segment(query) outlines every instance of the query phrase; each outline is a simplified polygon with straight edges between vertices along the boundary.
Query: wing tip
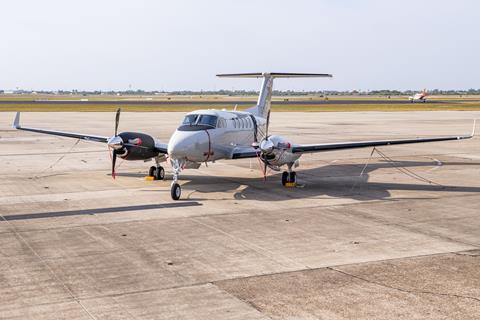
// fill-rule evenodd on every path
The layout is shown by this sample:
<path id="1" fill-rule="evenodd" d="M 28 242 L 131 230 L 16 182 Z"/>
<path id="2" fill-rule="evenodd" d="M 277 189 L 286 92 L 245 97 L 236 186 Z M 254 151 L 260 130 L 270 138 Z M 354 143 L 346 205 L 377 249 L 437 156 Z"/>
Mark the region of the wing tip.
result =
<path id="1" fill-rule="evenodd" d="M 15 117 L 14 122 L 12 126 L 14 129 L 18 129 L 21 128 L 20 123 L 20 112 L 17 112 Z"/>

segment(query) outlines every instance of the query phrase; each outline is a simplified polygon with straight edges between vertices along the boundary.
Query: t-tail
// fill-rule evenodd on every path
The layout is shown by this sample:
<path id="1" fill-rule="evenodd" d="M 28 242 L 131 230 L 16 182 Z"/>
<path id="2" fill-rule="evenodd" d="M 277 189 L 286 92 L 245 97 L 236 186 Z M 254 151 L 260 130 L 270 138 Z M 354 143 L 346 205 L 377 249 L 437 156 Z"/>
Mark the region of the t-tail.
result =
<path id="1" fill-rule="evenodd" d="M 318 77 L 332 77 L 331 74 L 303 73 L 266 73 L 247 73 L 225 74 L 217 74 L 218 77 L 246 78 L 263 78 L 263 80 L 260 91 L 257 103 L 254 107 L 247 109 L 246 111 L 250 112 L 256 116 L 267 118 L 269 114 L 271 106 L 271 101 L 273 89 L 273 78 L 285 78 Z"/>

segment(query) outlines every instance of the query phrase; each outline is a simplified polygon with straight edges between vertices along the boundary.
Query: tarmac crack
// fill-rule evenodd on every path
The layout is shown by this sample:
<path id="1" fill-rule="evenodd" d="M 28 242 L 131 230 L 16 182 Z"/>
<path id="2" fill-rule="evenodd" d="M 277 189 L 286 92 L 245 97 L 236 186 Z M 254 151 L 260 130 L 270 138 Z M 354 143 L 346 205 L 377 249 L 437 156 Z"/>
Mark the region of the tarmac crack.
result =
<path id="1" fill-rule="evenodd" d="M 425 294 L 437 296 L 455 298 L 472 300 L 480 303 L 480 298 L 475 297 L 456 294 L 444 293 L 440 292 L 436 292 L 421 290 L 408 289 L 389 285 L 384 283 L 375 281 L 344 271 L 337 269 L 334 267 L 326 267 L 326 269 L 339 273 L 352 278 L 366 282 L 370 284 L 405 293 L 412 294 Z"/>

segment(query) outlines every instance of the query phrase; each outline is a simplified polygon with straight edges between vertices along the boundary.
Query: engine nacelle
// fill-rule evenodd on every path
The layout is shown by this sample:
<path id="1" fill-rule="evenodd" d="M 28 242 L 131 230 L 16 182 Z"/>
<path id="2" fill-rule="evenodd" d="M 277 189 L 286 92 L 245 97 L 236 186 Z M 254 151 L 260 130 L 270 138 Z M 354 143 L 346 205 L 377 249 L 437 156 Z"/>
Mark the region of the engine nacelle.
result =
<path id="1" fill-rule="evenodd" d="M 272 146 L 273 144 L 273 148 L 265 150 L 263 157 L 267 164 L 271 166 L 275 166 L 279 167 L 288 163 L 294 163 L 300 156 L 300 154 L 293 154 L 291 151 L 293 145 L 285 138 L 277 135 L 273 135 L 268 137 L 267 145 Z"/>
<path id="2" fill-rule="evenodd" d="M 123 143 L 131 145 L 126 145 L 116 152 L 118 156 L 125 160 L 145 160 L 150 159 L 157 156 L 159 152 L 155 150 L 155 142 L 154 138 L 146 134 L 133 132 L 123 132 L 118 135 L 122 138 Z M 135 145 L 137 146 L 130 146 Z"/>

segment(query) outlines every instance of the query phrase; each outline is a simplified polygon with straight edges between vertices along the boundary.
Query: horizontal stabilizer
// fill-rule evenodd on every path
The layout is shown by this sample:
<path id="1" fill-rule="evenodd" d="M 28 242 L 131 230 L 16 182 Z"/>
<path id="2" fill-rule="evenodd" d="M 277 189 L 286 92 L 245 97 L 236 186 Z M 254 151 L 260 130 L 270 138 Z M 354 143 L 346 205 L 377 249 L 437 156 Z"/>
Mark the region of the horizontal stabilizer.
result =
<path id="1" fill-rule="evenodd" d="M 217 74 L 218 77 L 223 77 L 246 78 L 256 78 L 267 77 L 269 76 L 273 78 L 294 78 L 299 77 L 297 78 L 304 77 L 332 77 L 332 75 L 330 74 L 312 73 L 282 73 L 273 72 L 269 73 L 244 73 L 222 74 Z"/>

